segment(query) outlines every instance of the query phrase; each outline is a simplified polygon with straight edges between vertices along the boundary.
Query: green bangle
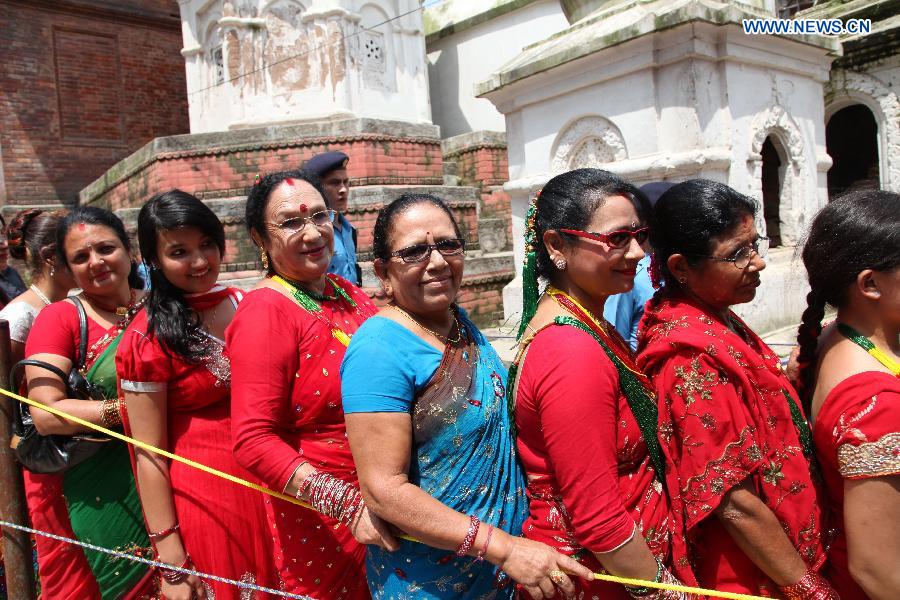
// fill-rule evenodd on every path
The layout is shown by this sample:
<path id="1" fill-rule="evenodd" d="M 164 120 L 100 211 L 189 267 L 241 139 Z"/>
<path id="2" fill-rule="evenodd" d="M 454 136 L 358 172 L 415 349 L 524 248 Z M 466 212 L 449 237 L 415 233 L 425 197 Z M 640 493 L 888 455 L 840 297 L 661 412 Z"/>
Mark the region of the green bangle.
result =
<path id="1" fill-rule="evenodd" d="M 625 586 L 626 590 L 633 597 L 641 598 L 648 595 L 652 592 L 656 591 L 656 588 L 642 587 L 637 587 Z M 657 573 L 652 583 L 660 583 L 665 568 L 662 562 L 656 557 L 657 567 Z"/>

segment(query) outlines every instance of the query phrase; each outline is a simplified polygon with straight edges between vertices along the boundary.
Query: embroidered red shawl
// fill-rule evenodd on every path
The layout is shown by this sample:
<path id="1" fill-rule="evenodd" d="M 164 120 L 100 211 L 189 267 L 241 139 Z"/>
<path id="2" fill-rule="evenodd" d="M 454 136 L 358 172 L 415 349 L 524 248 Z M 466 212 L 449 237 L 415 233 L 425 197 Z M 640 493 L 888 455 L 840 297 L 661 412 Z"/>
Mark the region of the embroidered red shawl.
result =
<path id="1" fill-rule="evenodd" d="M 776 516 L 806 564 L 817 569 L 825 560 L 822 486 L 811 452 L 810 433 L 795 393 L 781 369 L 778 357 L 734 313 L 730 313 L 733 330 L 686 297 L 661 297 L 649 301 L 642 323 L 637 364 L 654 382 L 659 400 L 659 436 L 667 464 L 667 486 L 673 493 L 673 509 L 682 511 L 696 574 L 702 586 L 757 594 L 775 592 L 775 585 L 752 564 L 712 514 L 728 490 L 747 479 Z"/>

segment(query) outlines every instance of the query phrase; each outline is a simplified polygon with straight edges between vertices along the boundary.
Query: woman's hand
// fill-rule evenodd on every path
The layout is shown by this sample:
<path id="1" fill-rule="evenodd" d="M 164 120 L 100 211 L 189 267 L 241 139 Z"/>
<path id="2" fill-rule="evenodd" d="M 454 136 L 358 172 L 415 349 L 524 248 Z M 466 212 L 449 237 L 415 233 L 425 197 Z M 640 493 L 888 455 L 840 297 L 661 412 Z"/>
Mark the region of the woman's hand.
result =
<path id="1" fill-rule="evenodd" d="M 194 575 L 190 575 L 186 580 L 178 584 L 171 584 L 163 580 L 161 583 L 161 594 L 167 600 L 206 600 L 207 597 L 205 589 L 200 579 Z"/>
<path id="2" fill-rule="evenodd" d="M 567 573 L 592 581 L 594 576 L 590 570 L 573 559 L 559 553 L 545 544 L 519 537 L 505 536 L 509 544 L 504 557 L 498 564 L 499 568 L 526 589 L 533 599 L 555 597 L 557 587 L 568 597 L 575 596 L 576 589 Z"/>
<path id="3" fill-rule="evenodd" d="M 373 513 L 369 511 L 368 507 L 364 506 L 361 511 L 355 522 L 351 527 L 351 532 L 356 540 L 362 544 L 369 545 L 377 545 L 391 552 L 399 549 L 399 544 L 396 538 L 390 531 L 389 524 Z"/>

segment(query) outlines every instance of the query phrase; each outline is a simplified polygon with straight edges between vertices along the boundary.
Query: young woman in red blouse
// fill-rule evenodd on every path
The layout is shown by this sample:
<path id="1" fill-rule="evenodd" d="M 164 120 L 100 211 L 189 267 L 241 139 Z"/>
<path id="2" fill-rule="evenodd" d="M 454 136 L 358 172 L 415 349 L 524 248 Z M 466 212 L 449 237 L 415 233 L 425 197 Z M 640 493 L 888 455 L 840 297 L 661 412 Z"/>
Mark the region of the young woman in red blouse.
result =
<path id="1" fill-rule="evenodd" d="M 119 387 L 127 408 L 123 420 L 126 432 L 139 440 L 217 469 L 245 478 L 247 474 L 236 464 L 231 451 L 230 420 L 230 367 L 224 351 L 223 334 L 237 307 L 241 291 L 216 285 L 225 244 L 224 227 L 210 208 L 194 197 L 177 189 L 153 196 L 142 208 L 137 221 L 141 254 L 148 264 L 152 285 L 144 307 L 124 334 L 116 358 Z M 262 494 L 143 449 L 133 449 L 135 477 L 149 534 L 160 561 L 177 566 L 193 564 L 199 571 L 272 588 L 274 571 L 268 547 Z M 235 586 L 162 571 L 162 594 L 170 600 L 197 598 L 242 598 L 247 594 Z"/>
<path id="2" fill-rule="evenodd" d="M 396 542 L 381 521 L 366 509 L 359 491 L 356 471 L 346 436 L 341 398 L 339 369 L 350 337 L 375 308 L 363 291 L 337 275 L 326 275 L 333 248 L 333 217 L 317 179 L 302 172 L 281 172 L 261 177 L 250 191 L 246 207 L 247 223 L 254 242 L 259 246 L 266 277 L 243 299 L 225 335 L 232 368 L 232 429 L 235 455 L 239 463 L 271 489 L 282 490 L 314 505 L 315 511 L 267 498 L 266 505 L 272 551 L 285 591 L 336 600 L 369 598 L 364 570 L 365 542 L 396 548 Z"/>
<path id="3" fill-rule="evenodd" d="M 801 396 L 812 419 L 815 448 L 835 514 L 837 536 L 828 551 L 830 565 L 829 576 L 843 600 L 891 599 L 900 597 L 900 449 L 900 194 L 875 190 L 855 192 L 831 201 L 815 218 L 802 254 L 811 288 L 798 337 L 801 350 Z M 821 330 L 826 304 L 838 308 L 836 322 Z"/>
<path id="4" fill-rule="evenodd" d="M 656 435 L 656 404 L 647 379 L 636 369 L 628 345 L 602 316 L 606 297 L 630 290 L 648 233 L 645 223 L 646 200 L 638 189 L 606 171 L 581 168 L 552 178 L 542 189 L 528 217 L 526 239 L 529 254 L 523 278 L 525 304 L 520 332 L 524 339 L 510 374 L 520 457 L 528 475 L 529 516 L 522 530 L 525 536 L 548 544 L 597 571 L 605 569 L 615 575 L 658 582 L 677 582 L 674 573 L 689 583 L 693 578 L 685 559 L 678 521 L 672 517 L 664 483 L 664 469 Z M 583 598 L 682 598 L 681 594 L 596 581 L 588 583 L 572 578 Z M 535 305 L 539 277 L 548 283 L 545 293 Z"/>

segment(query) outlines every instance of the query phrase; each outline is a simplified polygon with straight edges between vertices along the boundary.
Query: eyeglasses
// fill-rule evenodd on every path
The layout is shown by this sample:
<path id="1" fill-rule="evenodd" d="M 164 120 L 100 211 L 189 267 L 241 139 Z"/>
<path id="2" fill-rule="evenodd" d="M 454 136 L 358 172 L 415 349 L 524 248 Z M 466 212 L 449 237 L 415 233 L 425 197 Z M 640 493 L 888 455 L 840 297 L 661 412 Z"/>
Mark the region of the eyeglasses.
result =
<path id="1" fill-rule="evenodd" d="M 735 251 L 732 256 L 727 258 L 711 256 L 698 256 L 698 258 L 703 258 L 725 262 L 732 262 L 737 268 L 742 270 L 748 267 L 754 255 L 758 255 L 761 258 L 765 258 L 769 247 L 769 238 L 765 237 L 758 237 L 751 245 L 742 247 Z"/>
<path id="2" fill-rule="evenodd" d="M 305 228 L 308 223 L 312 223 L 315 227 L 321 229 L 333 224 L 336 213 L 336 211 L 330 209 L 326 209 L 312 214 L 307 217 L 295 217 L 287 219 L 274 225 L 279 229 L 291 235 L 301 232 Z"/>
<path id="3" fill-rule="evenodd" d="M 636 240 L 639 245 L 644 245 L 649 239 L 649 227 L 643 227 L 633 230 L 618 230 L 605 233 L 597 233 L 571 229 L 559 229 L 562 233 L 606 243 L 612 248 L 620 249 L 629 245 L 632 238 Z"/>
<path id="4" fill-rule="evenodd" d="M 418 263 L 429 259 L 433 250 L 437 250 L 442 256 L 454 256 L 463 254 L 465 250 L 465 240 L 458 238 L 452 238 L 439 241 L 433 244 L 422 243 L 413 245 L 390 253 L 391 257 L 399 257 L 404 263 Z"/>

